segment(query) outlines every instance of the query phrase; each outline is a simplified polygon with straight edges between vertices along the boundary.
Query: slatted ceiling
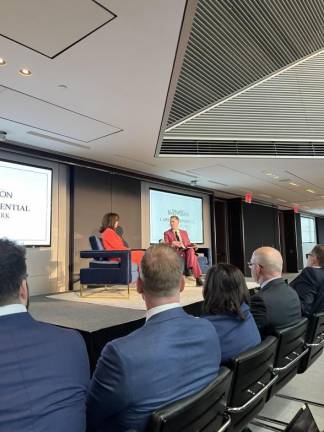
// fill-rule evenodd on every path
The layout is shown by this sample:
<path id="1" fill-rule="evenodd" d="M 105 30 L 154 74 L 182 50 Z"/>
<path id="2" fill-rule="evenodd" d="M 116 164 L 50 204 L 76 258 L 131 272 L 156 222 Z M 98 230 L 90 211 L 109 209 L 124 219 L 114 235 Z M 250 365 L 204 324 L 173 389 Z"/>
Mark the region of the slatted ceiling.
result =
<path id="1" fill-rule="evenodd" d="M 214 155 L 225 154 L 267 156 L 296 156 L 314 157 L 323 155 L 324 131 L 324 50 L 323 50 L 269 78 L 224 101 L 224 103 L 218 104 L 168 129 L 165 134 L 160 154 L 166 155 L 168 151 L 172 155 L 177 154 Z"/>
<path id="2" fill-rule="evenodd" d="M 169 126 L 203 108 L 224 98 L 290 64 L 324 47 L 324 0 L 199 0 L 188 45 L 168 121 Z"/>
<path id="3" fill-rule="evenodd" d="M 203 141 L 187 141 L 181 142 L 163 141 L 160 153 L 160 156 L 189 156 L 212 157 L 235 157 L 239 156 L 244 157 L 287 157 L 292 158 L 299 157 L 320 158 L 324 157 L 324 141 L 321 143 L 299 142 L 266 142 L 224 141 L 211 142 Z"/>

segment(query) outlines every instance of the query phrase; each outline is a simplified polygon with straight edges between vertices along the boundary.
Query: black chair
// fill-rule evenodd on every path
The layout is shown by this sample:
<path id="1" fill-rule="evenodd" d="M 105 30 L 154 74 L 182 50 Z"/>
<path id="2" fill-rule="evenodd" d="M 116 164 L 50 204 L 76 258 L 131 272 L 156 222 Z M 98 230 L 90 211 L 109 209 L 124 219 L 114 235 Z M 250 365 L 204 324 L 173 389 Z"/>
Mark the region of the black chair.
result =
<path id="1" fill-rule="evenodd" d="M 305 372 L 323 352 L 324 344 L 324 312 L 320 313 L 316 313 L 309 318 L 309 322 L 306 335 L 306 345 L 309 349 L 307 354 L 303 357 L 300 363 L 298 371 L 299 374 Z"/>
<path id="2" fill-rule="evenodd" d="M 278 378 L 272 371 L 276 353 L 278 340 L 272 336 L 268 336 L 261 344 L 244 352 L 232 359 L 226 365 L 233 370 L 233 376 L 229 402 L 229 406 L 226 411 L 230 415 L 232 420 L 230 428 L 230 432 L 240 432 L 249 422 L 253 418 L 262 410 L 266 400 L 268 391 Z"/>
<path id="3" fill-rule="evenodd" d="M 268 395 L 268 400 L 296 375 L 302 358 L 306 355 L 309 349 L 305 347 L 306 334 L 308 323 L 308 319 L 304 318 L 296 324 L 290 327 L 280 330 L 275 330 L 274 335 L 279 339 L 274 368 L 274 373 L 278 374 L 279 379 L 277 381 L 271 388 Z"/>
<path id="4" fill-rule="evenodd" d="M 181 400 L 177 401 L 154 412 L 150 419 L 146 432 L 222 432 L 227 430 L 230 424 L 230 418 L 224 413 L 226 406 L 232 377 L 232 373 L 227 368 L 222 367 L 218 376 L 206 387 L 197 393 Z"/>

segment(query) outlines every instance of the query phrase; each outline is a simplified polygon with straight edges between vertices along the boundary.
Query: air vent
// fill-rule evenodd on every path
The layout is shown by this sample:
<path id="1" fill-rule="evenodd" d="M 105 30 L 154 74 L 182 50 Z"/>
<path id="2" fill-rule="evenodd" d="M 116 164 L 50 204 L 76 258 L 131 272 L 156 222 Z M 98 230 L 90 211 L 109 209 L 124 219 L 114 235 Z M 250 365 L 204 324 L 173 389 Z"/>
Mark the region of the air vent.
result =
<path id="1" fill-rule="evenodd" d="M 270 142 L 222 141 L 186 141 L 176 142 L 178 141 L 164 140 L 160 152 L 160 156 L 200 156 L 204 157 L 212 156 L 216 157 L 227 156 L 256 157 L 289 157 L 293 158 L 298 157 L 324 157 L 324 142 L 320 143 L 304 142 Z"/>

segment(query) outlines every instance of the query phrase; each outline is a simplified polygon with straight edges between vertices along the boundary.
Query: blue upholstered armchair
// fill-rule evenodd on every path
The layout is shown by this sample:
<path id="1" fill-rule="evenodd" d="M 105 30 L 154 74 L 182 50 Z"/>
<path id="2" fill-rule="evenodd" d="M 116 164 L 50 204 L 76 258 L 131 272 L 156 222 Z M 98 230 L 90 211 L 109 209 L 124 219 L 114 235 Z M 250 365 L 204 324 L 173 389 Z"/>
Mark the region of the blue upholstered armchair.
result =
<path id="1" fill-rule="evenodd" d="M 128 289 L 128 298 L 129 296 L 129 284 L 131 281 L 131 266 L 130 251 L 128 250 L 114 251 L 100 250 L 80 251 L 80 258 L 92 258 L 88 268 L 84 268 L 80 269 L 80 296 L 83 296 L 83 286 L 91 287 L 91 285 L 110 285 L 114 284 L 123 285 L 127 285 Z M 89 239 L 91 245 L 96 241 L 93 236 Z"/>

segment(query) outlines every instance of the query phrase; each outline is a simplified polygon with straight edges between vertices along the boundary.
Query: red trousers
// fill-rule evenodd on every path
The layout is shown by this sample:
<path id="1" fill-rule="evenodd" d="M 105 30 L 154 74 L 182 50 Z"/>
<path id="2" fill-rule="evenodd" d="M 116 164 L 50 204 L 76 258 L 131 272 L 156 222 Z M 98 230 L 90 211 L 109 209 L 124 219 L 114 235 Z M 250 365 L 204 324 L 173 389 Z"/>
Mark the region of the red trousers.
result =
<path id="1" fill-rule="evenodd" d="M 198 261 L 197 257 L 193 248 L 188 248 L 188 249 L 180 251 L 180 255 L 184 258 L 186 265 L 187 269 L 192 269 L 193 275 L 197 278 L 201 276 L 202 274 Z"/>

